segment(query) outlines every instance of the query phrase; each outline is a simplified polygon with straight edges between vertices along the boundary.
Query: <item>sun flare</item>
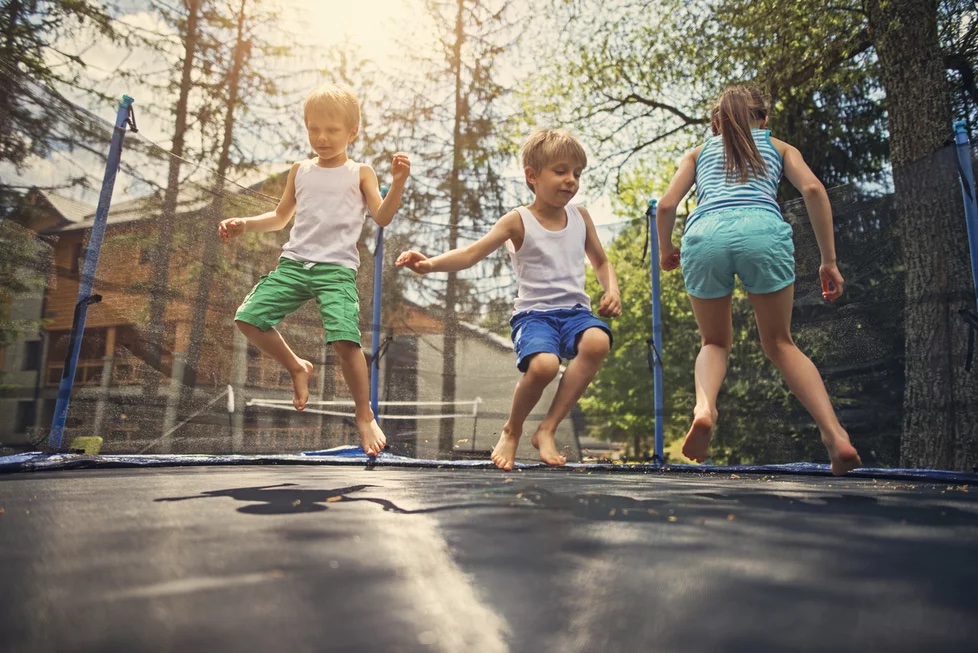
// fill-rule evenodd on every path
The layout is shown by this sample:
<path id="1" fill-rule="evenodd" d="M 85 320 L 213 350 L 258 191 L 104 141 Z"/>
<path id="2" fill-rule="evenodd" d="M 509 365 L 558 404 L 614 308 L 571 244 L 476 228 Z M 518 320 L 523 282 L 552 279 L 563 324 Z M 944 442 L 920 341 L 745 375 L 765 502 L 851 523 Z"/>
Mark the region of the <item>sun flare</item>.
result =
<path id="1" fill-rule="evenodd" d="M 291 22 L 311 40 L 320 42 L 326 47 L 348 44 L 356 47 L 362 57 L 374 60 L 381 64 L 399 60 L 411 54 L 424 56 L 433 51 L 437 44 L 421 0 L 330 0 L 314 2 L 295 0 L 283 0 L 289 8 Z"/>

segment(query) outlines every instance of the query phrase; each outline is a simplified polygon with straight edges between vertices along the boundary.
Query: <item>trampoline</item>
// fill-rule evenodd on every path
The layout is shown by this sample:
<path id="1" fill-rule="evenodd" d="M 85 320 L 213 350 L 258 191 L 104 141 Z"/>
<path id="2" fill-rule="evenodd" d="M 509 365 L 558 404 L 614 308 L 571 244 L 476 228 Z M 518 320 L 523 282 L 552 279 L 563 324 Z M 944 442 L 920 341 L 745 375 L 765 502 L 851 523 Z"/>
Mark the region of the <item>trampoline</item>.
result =
<path id="1" fill-rule="evenodd" d="M 124 459 L 65 457 L 28 472 L 0 474 L 1 625 L 5 651 L 123 650 L 454 651 L 965 651 L 978 642 L 978 487 L 978 478 L 962 474 L 941 480 L 909 473 L 898 479 L 831 477 L 812 468 L 802 475 L 750 470 L 684 472 L 647 467 L 575 466 L 558 471 L 529 466 L 507 473 L 468 464 L 379 459 L 371 463 L 356 455 L 209 460 Z"/>

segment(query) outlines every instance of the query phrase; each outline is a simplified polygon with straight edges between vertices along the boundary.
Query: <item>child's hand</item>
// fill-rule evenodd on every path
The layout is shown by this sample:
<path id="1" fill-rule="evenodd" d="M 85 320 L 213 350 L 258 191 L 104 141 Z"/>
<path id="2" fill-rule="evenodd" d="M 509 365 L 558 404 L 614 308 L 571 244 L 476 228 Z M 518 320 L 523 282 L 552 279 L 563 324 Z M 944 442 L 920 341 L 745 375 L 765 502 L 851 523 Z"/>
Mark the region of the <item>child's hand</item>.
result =
<path id="1" fill-rule="evenodd" d="M 620 295 L 616 292 L 607 292 L 601 298 L 598 310 L 598 314 L 603 317 L 613 318 L 621 315 L 621 304 Z"/>
<path id="2" fill-rule="evenodd" d="M 394 183 L 404 183 L 410 173 L 410 160 L 407 154 L 402 152 L 399 152 L 394 154 L 392 161 L 392 174 Z"/>
<path id="3" fill-rule="evenodd" d="M 822 298 L 829 301 L 834 301 L 842 295 L 844 286 L 844 280 L 836 264 L 834 263 L 824 263 L 820 266 L 819 273 L 822 285 Z"/>
<path id="4" fill-rule="evenodd" d="M 665 247 L 660 248 L 660 264 L 662 269 L 666 271 L 671 271 L 677 269 L 680 265 L 680 250 L 670 243 L 670 244 Z"/>
<path id="5" fill-rule="evenodd" d="M 679 249 L 675 247 L 671 247 L 668 252 L 659 252 L 659 263 L 666 272 L 670 272 L 679 267 Z"/>
<path id="6" fill-rule="evenodd" d="M 430 272 L 431 265 L 426 256 L 416 251 L 410 250 L 401 253 L 395 261 L 396 267 L 405 267 L 419 274 L 424 274 Z"/>
<path id="7" fill-rule="evenodd" d="M 245 234 L 245 221 L 239 218 L 229 218 L 220 222 L 218 226 L 218 233 L 222 242 L 228 242 L 233 238 Z"/>

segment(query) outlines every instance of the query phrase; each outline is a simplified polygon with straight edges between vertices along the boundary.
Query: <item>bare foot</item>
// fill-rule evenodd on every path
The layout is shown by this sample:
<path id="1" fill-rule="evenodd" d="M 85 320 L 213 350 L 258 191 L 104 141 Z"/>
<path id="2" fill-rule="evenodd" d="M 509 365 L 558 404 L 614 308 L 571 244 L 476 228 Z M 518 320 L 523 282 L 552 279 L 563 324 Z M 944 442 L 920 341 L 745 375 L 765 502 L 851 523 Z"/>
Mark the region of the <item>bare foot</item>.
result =
<path id="1" fill-rule="evenodd" d="M 491 454 L 491 458 L 497 468 L 507 471 L 511 471 L 514 466 L 516 453 L 521 435 L 521 433 L 513 433 L 508 427 L 504 426 L 499 439 Z"/>
<path id="2" fill-rule="evenodd" d="M 833 443 L 826 445 L 830 458 L 832 474 L 838 476 L 844 475 L 848 472 L 861 466 L 862 463 L 857 451 L 852 445 L 847 435 L 838 437 Z"/>
<path id="3" fill-rule="evenodd" d="M 681 450 L 684 456 L 699 463 L 704 462 L 708 455 L 714 427 L 716 422 L 717 412 L 694 412 L 694 418 L 691 426 L 686 436 Z"/>
<path id="4" fill-rule="evenodd" d="M 531 439 L 531 443 L 533 447 L 539 450 L 541 461 L 548 465 L 555 466 L 561 466 L 566 464 L 566 458 L 560 454 L 557 448 L 555 440 L 555 434 L 550 431 L 546 431 L 538 428 Z"/>
<path id="5" fill-rule="evenodd" d="M 386 437 L 374 418 L 367 420 L 357 420 L 357 426 L 361 439 L 362 448 L 368 456 L 375 456 L 381 452 L 387 446 Z"/>
<path id="6" fill-rule="evenodd" d="M 313 364 L 309 361 L 300 358 L 301 369 L 299 371 L 289 372 L 294 386 L 294 394 L 293 403 L 295 408 L 300 411 L 304 409 L 308 400 L 309 393 L 308 388 L 308 382 L 313 370 Z"/>

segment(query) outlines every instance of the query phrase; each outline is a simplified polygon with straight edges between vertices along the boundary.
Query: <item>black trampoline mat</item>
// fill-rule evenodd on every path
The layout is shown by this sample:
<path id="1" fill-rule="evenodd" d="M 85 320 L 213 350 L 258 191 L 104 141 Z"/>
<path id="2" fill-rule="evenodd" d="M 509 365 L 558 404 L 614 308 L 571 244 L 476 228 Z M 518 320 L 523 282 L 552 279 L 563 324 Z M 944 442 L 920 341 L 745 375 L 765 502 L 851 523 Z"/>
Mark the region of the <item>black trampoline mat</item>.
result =
<path id="1" fill-rule="evenodd" d="M 63 471 L 0 476 L 0 648 L 4 651 L 533 651 L 751 652 L 766 651 L 967 651 L 978 645 L 978 487 L 901 481 L 723 474 L 618 474 L 575 472 L 363 468 L 348 466 L 267 466 Z"/>

